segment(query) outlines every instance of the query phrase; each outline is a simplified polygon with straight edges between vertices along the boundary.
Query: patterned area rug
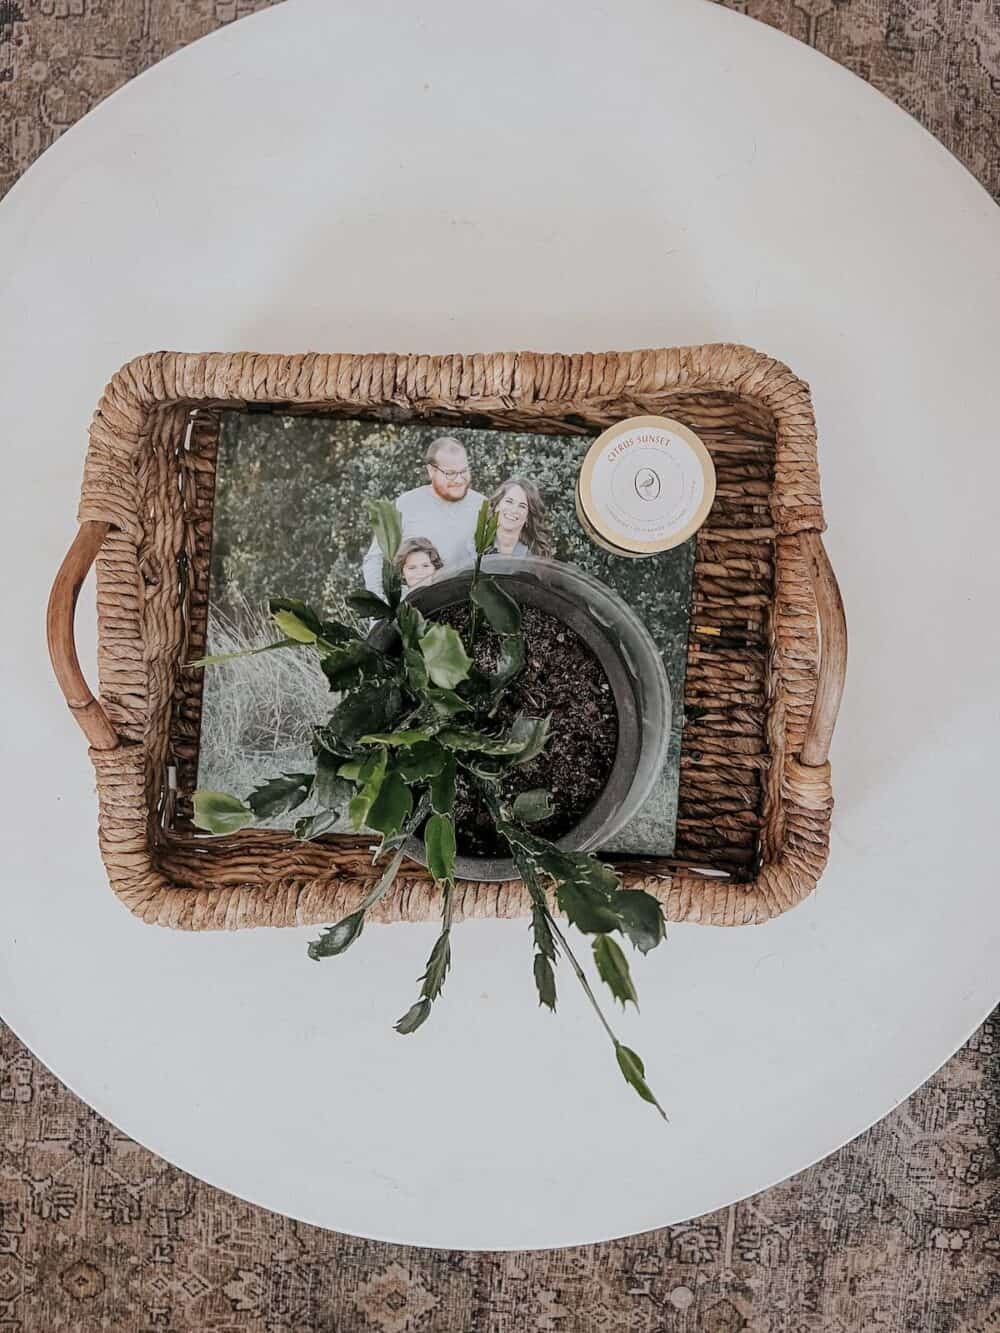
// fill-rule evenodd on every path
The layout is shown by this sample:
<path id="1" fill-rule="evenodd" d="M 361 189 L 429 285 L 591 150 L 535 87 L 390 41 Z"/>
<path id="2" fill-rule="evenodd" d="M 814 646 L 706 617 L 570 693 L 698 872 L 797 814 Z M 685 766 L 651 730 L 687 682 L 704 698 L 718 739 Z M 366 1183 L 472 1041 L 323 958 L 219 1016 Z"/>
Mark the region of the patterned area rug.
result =
<path id="1" fill-rule="evenodd" d="M 133 1144 L 75 1098 L 5 1030 L 0 1032 L 0 1333 L 247 1333 L 602 1333 L 626 1329 L 636 1333 L 1000 1333 L 1000 1009 L 964 1048 L 912 1098 L 866 1134 L 812 1169 L 741 1204 L 662 1231 L 607 1245 L 549 1253 L 493 1256 L 389 1247 L 299 1225 L 207 1187 Z M 873 83 L 935 133 L 997 197 L 1000 192 L 1000 8 L 995 0 L 729 0 L 733 7 L 808 42 Z M 267 0 L 0 0 L 0 195 L 62 131 L 128 78 L 205 32 L 267 5 Z"/>

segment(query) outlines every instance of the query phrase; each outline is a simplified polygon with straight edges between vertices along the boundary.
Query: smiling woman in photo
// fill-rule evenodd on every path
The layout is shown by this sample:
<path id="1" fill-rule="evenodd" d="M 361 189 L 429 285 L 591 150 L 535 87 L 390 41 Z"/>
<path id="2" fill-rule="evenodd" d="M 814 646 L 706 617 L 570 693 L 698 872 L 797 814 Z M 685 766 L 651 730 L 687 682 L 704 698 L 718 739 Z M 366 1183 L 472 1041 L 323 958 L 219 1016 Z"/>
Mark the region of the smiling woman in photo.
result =
<path id="1" fill-rule="evenodd" d="M 552 557 L 553 551 L 546 524 L 544 504 L 537 486 L 525 478 L 516 476 L 504 480 L 490 498 L 491 510 L 497 515 L 498 527 L 493 552 L 502 555 Z"/>

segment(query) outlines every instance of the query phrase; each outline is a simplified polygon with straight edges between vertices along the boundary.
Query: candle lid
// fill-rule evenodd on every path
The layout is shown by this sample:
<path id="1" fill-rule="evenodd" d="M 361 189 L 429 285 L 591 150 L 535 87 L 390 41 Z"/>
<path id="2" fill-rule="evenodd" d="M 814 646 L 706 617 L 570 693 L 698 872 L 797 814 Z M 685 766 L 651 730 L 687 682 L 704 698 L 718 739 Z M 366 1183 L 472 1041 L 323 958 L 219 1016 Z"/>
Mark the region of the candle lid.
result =
<path id="1" fill-rule="evenodd" d="M 702 525 L 716 496 L 715 466 L 704 444 L 694 432 L 678 421 L 658 416 L 638 416 L 621 421 L 599 435 L 585 456 L 577 484 L 577 508 L 583 525 L 600 544 L 623 555 L 640 556 L 665 551 L 682 543 Z"/>

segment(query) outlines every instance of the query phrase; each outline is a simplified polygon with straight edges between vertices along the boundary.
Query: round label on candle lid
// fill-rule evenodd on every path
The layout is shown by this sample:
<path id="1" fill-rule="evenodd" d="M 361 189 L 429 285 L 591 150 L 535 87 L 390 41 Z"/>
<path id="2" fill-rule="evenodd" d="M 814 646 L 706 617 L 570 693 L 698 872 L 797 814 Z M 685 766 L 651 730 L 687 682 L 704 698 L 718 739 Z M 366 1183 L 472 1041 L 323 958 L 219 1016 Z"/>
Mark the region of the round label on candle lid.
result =
<path id="1" fill-rule="evenodd" d="M 681 423 L 664 417 L 644 416 L 627 419 L 606 430 L 591 446 L 583 462 L 577 489 L 578 507 L 585 526 L 593 530 L 590 534 L 624 555 L 645 555 L 667 550 L 682 543 L 702 525 L 713 503 L 716 488 L 715 469 L 708 451 L 696 434 Z"/>

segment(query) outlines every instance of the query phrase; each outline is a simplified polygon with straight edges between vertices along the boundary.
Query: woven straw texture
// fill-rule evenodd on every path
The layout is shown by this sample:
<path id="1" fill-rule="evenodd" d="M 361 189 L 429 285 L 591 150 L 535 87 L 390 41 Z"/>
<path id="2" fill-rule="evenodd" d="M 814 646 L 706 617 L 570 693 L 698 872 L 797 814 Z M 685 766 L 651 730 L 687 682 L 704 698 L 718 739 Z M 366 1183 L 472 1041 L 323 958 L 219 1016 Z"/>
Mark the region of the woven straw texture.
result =
<path id="1" fill-rule="evenodd" d="M 828 764 L 809 768 L 798 760 L 815 695 L 818 665 L 817 609 L 799 535 L 822 530 L 815 424 L 808 389 L 788 367 L 747 347 L 727 345 L 569 356 L 516 353 L 462 356 L 185 354 L 161 351 L 129 362 L 111 380 L 92 420 L 79 519 L 113 525 L 98 561 L 101 698 L 123 743 L 111 751 L 91 751 L 98 779 L 101 847 L 113 887 L 130 909 L 149 923 L 191 929 L 300 924 L 334 920 L 354 909 L 372 882 L 369 854 L 355 838 L 305 846 L 278 832 L 245 832 L 226 840 L 177 835 L 166 775 L 183 755 L 177 742 L 196 743 L 193 687 L 182 665 L 201 649 L 192 635 L 204 614 L 211 453 L 191 446 L 193 412 L 200 439 L 210 432 L 210 414 L 222 406 L 280 404 L 282 411 L 404 412 L 413 419 L 473 420 L 520 429 L 597 430 L 624 416 L 658 413 L 677 417 L 701 432 L 716 460 L 720 485 L 710 519 L 698 536 L 694 620 L 726 629 L 731 616 L 757 640 L 741 653 L 691 637 L 687 686 L 700 707 L 682 742 L 681 848 L 702 863 L 751 872 L 719 879 L 654 861 L 623 864 L 626 883 L 657 893 L 669 919 L 725 926 L 765 921 L 797 903 L 814 887 L 827 856 L 832 799 Z M 463 883 L 456 894 L 458 917 L 525 915 L 529 904 L 522 885 Z M 425 919 L 438 910 L 432 882 L 413 873 L 371 914 L 385 921 Z M 191 733 L 177 737 L 178 715 Z"/>
<path id="2" fill-rule="evenodd" d="M 1000 1327 L 996 1237 L 1000 1228 L 1000 1010 L 941 1071 L 887 1118 L 823 1162 L 753 1198 L 675 1227 L 613 1243 L 556 1253 L 496 1255 L 434 1252 L 371 1243 L 296 1224 L 227 1196 L 176 1170 L 126 1138 L 66 1090 L 5 1028 L 0 1031 L 0 1325 L 8 1333 L 92 1333 L 335 1333 L 753 1333 L 987 1333 Z M 922 121 L 1000 197 L 1000 25 L 988 0 L 730 0 L 731 5 L 807 41 L 872 82 Z M 106 94 L 171 51 L 269 0 L 110 0 L 5 0 L 0 5 L 0 193 L 60 134 Z"/>

